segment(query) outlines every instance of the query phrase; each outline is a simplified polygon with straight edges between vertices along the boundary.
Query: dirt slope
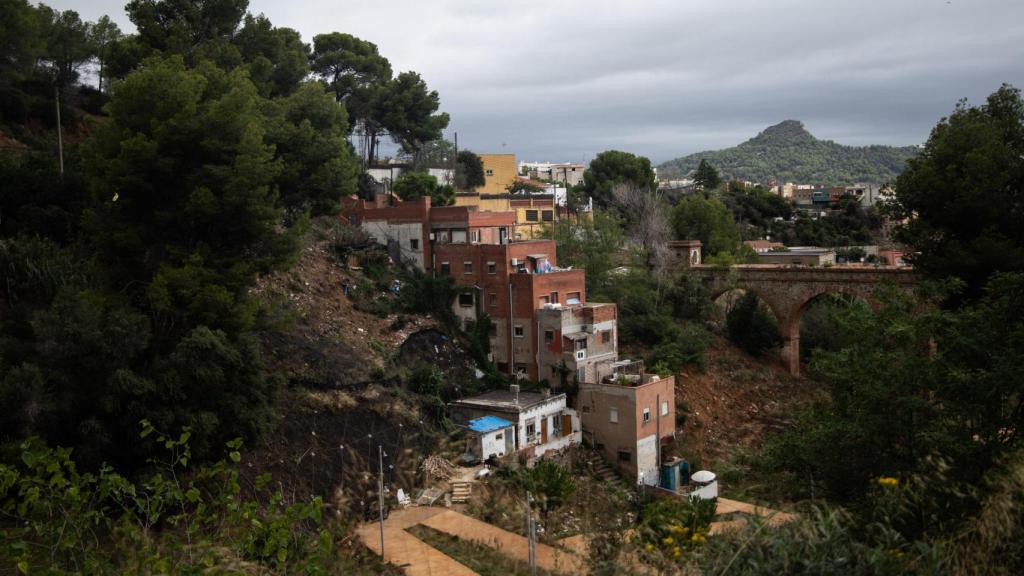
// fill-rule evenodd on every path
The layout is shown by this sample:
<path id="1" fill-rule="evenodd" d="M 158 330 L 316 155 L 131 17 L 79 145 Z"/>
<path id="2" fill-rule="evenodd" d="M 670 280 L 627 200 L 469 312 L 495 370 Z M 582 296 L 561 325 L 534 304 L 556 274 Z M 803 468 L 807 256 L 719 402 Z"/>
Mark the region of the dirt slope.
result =
<path id="1" fill-rule="evenodd" d="M 676 402 L 679 412 L 686 414 L 680 446 L 682 453 L 698 456 L 703 466 L 711 466 L 722 461 L 737 447 L 758 448 L 769 433 L 788 427 L 801 409 L 824 397 L 821 384 L 809 379 L 791 376 L 773 359 L 756 359 L 740 351 L 723 338 L 717 338 L 707 352 L 708 361 L 706 370 L 689 369 L 677 378 Z"/>

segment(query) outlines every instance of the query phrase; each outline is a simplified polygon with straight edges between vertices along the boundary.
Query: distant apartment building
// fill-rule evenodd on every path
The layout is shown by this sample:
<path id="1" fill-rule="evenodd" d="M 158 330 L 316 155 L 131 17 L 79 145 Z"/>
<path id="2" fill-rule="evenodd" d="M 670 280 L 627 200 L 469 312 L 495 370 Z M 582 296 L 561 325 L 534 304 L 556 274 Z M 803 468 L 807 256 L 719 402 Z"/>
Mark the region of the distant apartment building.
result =
<path id="1" fill-rule="evenodd" d="M 560 163 L 538 162 L 520 162 L 518 166 L 520 175 L 536 179 L 563 183 L 569 187 L 575 186 L 583 182 L 585 167 L 582 163 Z"/>
<path id="2" fill-rule="evenodd" d="M 599 381 L 581 384 L 578 393 L 578 406 L 585 436 L 608 461 L 639 483 L 651 485 L 659 483 L 664 443 L 676 435 L 675 379 L 671 376 L 662 378 L 657 375 L 644 373 L 641 362 L 622 361 L 613 365 L 613 373 Z"/>
<path id="3" fill-rule="evenodd" d="M 507 192 L 508 187 L 516 182 L 517 170 L 515 154 L 503 154 L 480 154 L 479 156 L 483 164 L 485 184 L 476 188 L 475 192 L 482 194 L 499 194 Z"/>

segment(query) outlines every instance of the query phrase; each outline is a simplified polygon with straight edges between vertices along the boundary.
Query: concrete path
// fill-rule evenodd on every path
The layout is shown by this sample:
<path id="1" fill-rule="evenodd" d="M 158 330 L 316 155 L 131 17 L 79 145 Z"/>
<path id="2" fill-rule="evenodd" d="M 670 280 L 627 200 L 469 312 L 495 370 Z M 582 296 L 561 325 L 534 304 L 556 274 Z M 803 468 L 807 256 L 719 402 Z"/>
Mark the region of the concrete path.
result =
<path id="1" fill-rule="evenodd" d="M 401 568 L 410 576 L 476 576 L 475 572 L 448 556 L 411 535 L 406 529 L 447 511 L 443 508 L 423 507 L 412 507 L 392 511 L 384 523 L 385 561 Z M 361 540 L 376 554 L 380 554 L 380 528 L 378 523 L 360 525 L 356 531 Z"/>
<path id="2" fill-rule="evenodd" d="M 748 515 L 759 516 L 766 519 L 766 524 L 770 526 L 777 526 L 798 518 L 795 514 L 780 511 L 747 503 L 718 497 L 716 515 L 723 515 L 737 512 Z M 740 528 L 748 523 L 743 517 L 731 520 L 716 521 L 711 523 L 709 533 L 713 535 Z"/>
<path id="3" fill-rule="evenodd" d="M 472 540 L 496 549 L 501 553 L 524 562 L 528 562 L 528 542 L 526 538 L 454 511 L 445 511 L 439 514 L 433 515 L 421 522 L 424 525 L 466 540 Z M 539 543 L 536 546 L 537 565 L 547 571 L 571 574 L 582 574 L 586 572 L 586 566 L 582 558 L 572 553 Z"/>

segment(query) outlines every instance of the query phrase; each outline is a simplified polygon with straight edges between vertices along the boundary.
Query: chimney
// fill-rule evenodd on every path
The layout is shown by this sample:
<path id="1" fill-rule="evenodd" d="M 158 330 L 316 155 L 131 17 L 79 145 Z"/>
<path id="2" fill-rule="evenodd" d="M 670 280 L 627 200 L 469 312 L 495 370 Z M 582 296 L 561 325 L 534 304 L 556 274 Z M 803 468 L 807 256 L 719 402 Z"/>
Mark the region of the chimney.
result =
<path id="1" fill-rule="evenodd" d="M 517 384 L 511 384 L 510 387 L 510 392 L 514 393 L 515 399 L 515 404 L 518 405 L 519 403 L 519 398 L 520 386 Z"/>

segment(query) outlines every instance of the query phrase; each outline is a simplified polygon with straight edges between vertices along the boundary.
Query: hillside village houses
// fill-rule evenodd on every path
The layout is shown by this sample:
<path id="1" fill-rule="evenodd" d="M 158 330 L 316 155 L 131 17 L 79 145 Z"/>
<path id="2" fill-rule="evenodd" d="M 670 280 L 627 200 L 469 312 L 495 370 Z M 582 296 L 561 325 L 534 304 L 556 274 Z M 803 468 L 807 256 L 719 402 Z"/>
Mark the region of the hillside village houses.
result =
<path id="1" fill-rule="evenodd" d="M 452 402 L 452 416 L 478 438 L 475 452 L 481 459 L 514 452 L 536 457 L 547 451 L 580 442 L 585 432 L 593 443 L 604 447 L 628 474 L 644 473 L 645 482 L 657 482 L 657 474 L 650 473 L 651 449 L 660 454 L 660 441 L 675 435 L 674 381 L 641 374 L 624 377 L 618 355 L 617 305 L 587 301 L 584 270 L 558 266 L 555 240 L 525 238 L 519 232 L 518 212 L 485 210 L 487 204 L 434 207 L 429 197 L 405 201 L 379 193 L 372 201 L 350 198 L 344 202 L 343 215 L 388 249 L 389 256 L 434 276 L 450 276 L 460 290 L 452 306 L 457 318 L 468 324 L 486 315 L 491 318 L 491 356 L 498 370 L 516 378 L 548 382 L 554 394 L 520 392 L 517 387 Z M 565 393 L 571 383 L 581 388 L 593 385 L 584 422 Z M 656 404 L 658 398 L 668 403 L 660 434 L 653 437 L 645 419 L 665 411 Z"/>

